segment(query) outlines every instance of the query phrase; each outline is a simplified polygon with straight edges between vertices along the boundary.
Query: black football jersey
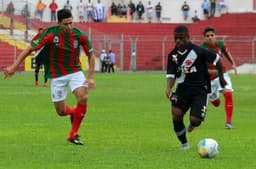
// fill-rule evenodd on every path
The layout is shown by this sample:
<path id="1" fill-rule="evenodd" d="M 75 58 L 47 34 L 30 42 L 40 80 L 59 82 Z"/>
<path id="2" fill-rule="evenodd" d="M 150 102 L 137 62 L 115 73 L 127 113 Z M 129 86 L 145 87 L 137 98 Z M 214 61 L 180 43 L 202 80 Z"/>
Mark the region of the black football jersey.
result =
<path id="1" fill-rule="evenodd" d="M 177 87 L 175 91 L 184 95 L 195 95 L 200 93 L 204 94 L 210 92 L 210 82 L 208 70 L 208 64 L 212 62 L 215 66 L 220 57 L 215 53 L 194 44 L 190 42 L 186 50 L 182 52 L 175 48 L 169 53 L 168 57 L 167 74 L 167 78 L 176 78 Z"/>

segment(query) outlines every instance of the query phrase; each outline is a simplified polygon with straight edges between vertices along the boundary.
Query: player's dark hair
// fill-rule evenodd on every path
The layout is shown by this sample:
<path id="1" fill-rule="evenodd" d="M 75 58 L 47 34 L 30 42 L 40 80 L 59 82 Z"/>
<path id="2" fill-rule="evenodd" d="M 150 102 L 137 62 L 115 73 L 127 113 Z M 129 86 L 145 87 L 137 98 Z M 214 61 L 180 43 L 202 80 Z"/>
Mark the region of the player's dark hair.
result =
<path id="1" fill-rule="evenodd" d="M 174 29 L 174 33 L 189 33 L 188 28 L 184 25 L 180 25 L 178 26 Z"/>
<path id="2" fill-rule="evenodd" d="M 72 17 L 72 14 L 70 10 L 68 9 L 62 9 L 57 12 L 57 16 L 58 22 L 60 22 L 64 19 Z"/>
<path id="3" fill-rule="evenodd" d="M 204 37 L 206 33 L 211 31 L 212 32 L 216 33 L 215 32 L 215 29 L 212 27 L 206 27 L 203 32 Z"/>
<path id="4" fill-rule="evenodd" d="M 184 33 L 189 36 L 189 32 L 188 28 L 184 25 L 180 25 L 178 26 L 174 29 L 174 33 Z"/>
<path id="5" fill-rule="evenodd" d="M 174 30 L 174 34 L 183 34 L 187 37 L 189 38 L 189 32 L 188 28 L 184 25 L 181 25 L 177 26 Z"/>

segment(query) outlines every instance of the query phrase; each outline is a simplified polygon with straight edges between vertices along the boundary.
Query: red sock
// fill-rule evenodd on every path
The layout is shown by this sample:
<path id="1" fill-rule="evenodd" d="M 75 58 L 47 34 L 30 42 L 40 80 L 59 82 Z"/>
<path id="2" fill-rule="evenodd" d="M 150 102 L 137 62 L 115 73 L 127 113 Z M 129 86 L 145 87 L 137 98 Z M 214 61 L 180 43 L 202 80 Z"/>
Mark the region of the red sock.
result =
<path id="1" fill-rule="evenodd" d="M 233 100 L 233 96 L 232 92 L 228 91 L 230 92 L 225 92 L 224 94 L 225 100 L 225 104 L 226 118 L 226 122 L 230 122 L 232 121 L 232 117 L 234 105 Z"/>
<path id="2" fill-rule="evenodd" d="M 68 115 L 74 114 L 75 110 L 75 107 L 71 107 L 67 105 L 65 105 L 65 114 Z"/>
<path id="3" fill-rule="evenodd" d="M 81 123 L 86 113 L 87 109 L 87 104 L 83 104 L 77 103 L 74 114 L 73 115 L 73 119 L 72 128 L 70 134 L 70 136 L 76 135 L 77 133 Z"/>
<path id="4" fill-rule="evenodd" d="M 217 99 L 213 101 L 210 102 L 216 107 L 218 107 L 220 104 L 220 98 Z"/>

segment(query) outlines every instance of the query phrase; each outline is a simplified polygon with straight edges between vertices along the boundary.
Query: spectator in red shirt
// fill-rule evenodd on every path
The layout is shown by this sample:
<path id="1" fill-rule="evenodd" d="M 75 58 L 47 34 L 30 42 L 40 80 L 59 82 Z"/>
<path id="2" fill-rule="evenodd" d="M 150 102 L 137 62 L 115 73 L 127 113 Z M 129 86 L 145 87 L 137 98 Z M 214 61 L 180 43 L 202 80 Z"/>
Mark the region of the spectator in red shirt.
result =
<path id="1" fill-rule="evenodd" d="M 58 6 L 56 2 L 54 1 L 56 0 L 52 0 L 52 1 L 49 6 L 51 13 L 51 19 L 52 23 L 54 21 L 56 21 L 56 13 Z"/>

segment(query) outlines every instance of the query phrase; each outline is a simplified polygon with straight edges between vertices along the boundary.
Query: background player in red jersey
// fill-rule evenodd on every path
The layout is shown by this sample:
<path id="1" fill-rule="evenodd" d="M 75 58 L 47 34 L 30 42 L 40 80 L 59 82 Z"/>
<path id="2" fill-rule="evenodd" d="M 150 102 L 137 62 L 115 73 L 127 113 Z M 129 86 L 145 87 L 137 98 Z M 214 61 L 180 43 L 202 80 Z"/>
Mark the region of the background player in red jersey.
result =
<path id="1" fill-rule="evenodd" d="M 57 26 L 50 27 L 40 34 L 36 39 L 32 41 L 31 45 L 22 52 L 21 53 L 15 63 L 10 66 L 5 68 L 4 73 L 6 78 L 14 74 L 17 68 L 32 51 L 37 50 L 47 45 L 49 48 L 48 54 L 45 60 L 45 66 L 46 76 L 52 79 L 51 82 L 51 97 L 58 115 L 63 116 L 70 115 L 72 118 L 72 127 L 67 139 L 69 142 L 80 145 L 84 143 L 79 139 L 78 130 L 83 119 L 87 111 L 88 88 L 95 88 L 94 75 L 95 59 L 91 42 L 87 34 L 80 30 L 73 27 L 73 18 L 70 10 L 62 9 L 57 12 L 58 24 Z M 87 78 L 85 78 L 81 68 L 81 64 L 79 59 L 80 53 L 80 46 L 83 48 L 88 58 L 89 69 Z M 65 101 L 67 94 L 67 89 L 68 85 L 71 89 L 72 93 L 76 96 L 77 104 L 73 107 L 68 106 Z"/>
<path id="2" fill-rule="evenodd" d="M 226 127 L 230 129 L 230 128 L 234 127 L 232 125 L 232 118 L 234 106 L 233 95 L 233 90 L 232 86 L 231 79 L 227 72 L 224 72 L 224 77 L 227 83 L 227 85 L 223 88 L 220 86 L 218 78 L 219 78 L 218 73 L 216 70 L 216 67 L 211 64 L 209 66 L 209 71 L 211 78 L 211 94 L 209 94 L 209 98 L 213 105 L 215 106 L 219 106 L 220 104 L 219 92 L 222 92 L 224 96 L 225 100 L 226 123 Z M 224 42 L 216 39 L 216 36 L 215 29 L 211 27 L 206 27 L 203 33 L 204 37 L 204 42 L 202 42 L 201 46 L 210 50 L 218 54 L 223 58 L 227 59 L 230 64 L 231 64 L 235 74 L 237 75 L 237 71 L 236 64 L 232 56 L 228 50 Z M 226 67 L 223 67 L 224 71 L 226 71 Z"/>

